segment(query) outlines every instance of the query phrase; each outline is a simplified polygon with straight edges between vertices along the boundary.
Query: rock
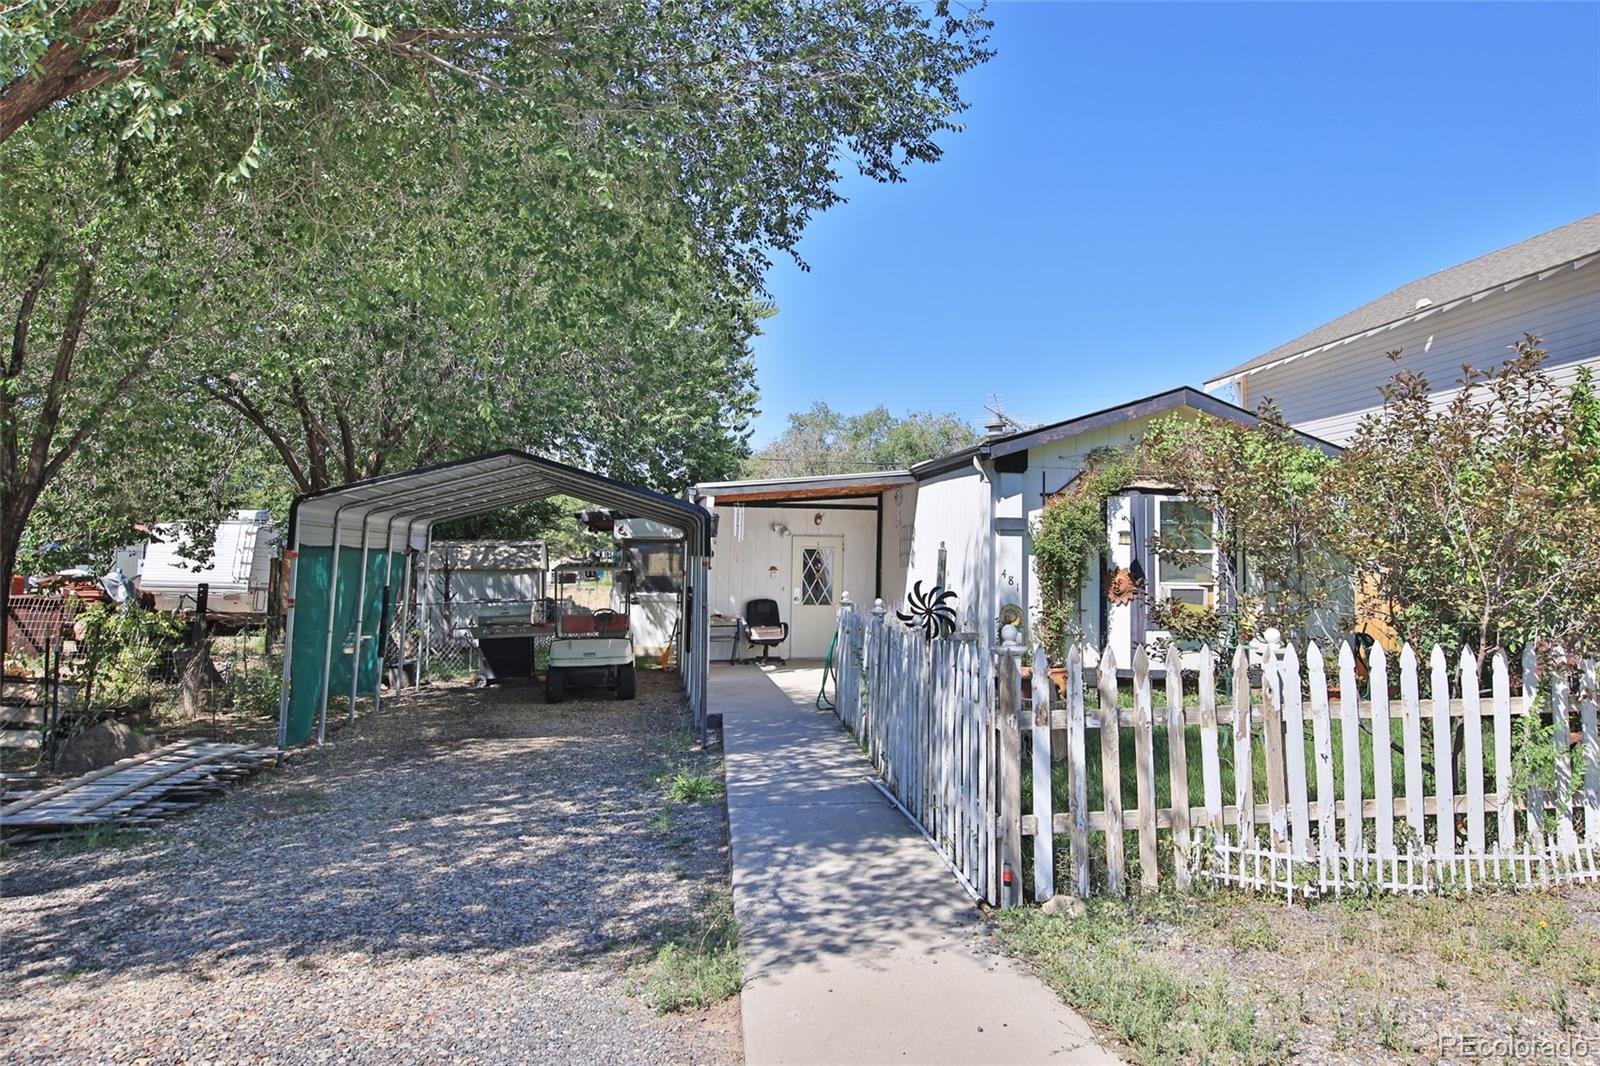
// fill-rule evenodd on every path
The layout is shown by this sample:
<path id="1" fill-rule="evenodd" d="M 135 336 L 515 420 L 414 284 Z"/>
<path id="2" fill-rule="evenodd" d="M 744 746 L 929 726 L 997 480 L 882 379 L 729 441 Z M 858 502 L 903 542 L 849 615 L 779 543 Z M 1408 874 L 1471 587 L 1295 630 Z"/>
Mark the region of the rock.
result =
<path id="1" fill-rule="evenodd" d="M 104 721 L 70 738 L 62 747 L 57 766 L 59 772 L 69 775 L 85 773 L 150 750 L 159 745 L 155 739 L 140 733 L 117 721 Z"/>
<path id="2" fill-rule="evenodd" d="M 1072 895 L 1058 893 L 1041 905 L 1041 912 L 1050 915 L 1073 919 L 1081 917 L 1085 914 L 1085 906 L 1082 900 Z"/>

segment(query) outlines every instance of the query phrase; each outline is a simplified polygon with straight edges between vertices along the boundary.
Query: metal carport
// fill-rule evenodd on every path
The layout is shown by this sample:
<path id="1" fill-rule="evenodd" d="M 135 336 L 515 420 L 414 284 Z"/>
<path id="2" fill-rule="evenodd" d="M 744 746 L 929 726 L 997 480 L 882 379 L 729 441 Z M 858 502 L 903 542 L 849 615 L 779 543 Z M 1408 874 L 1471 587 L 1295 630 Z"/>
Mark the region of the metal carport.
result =
<path id="1" fill-rule="evenodd" d="M 683 622 L 680 628 L 680 671 L 696 725 L 703 730 L 706 712 L 707 652 L 705 644 L 707 571 L 712 548 L 712 515 L 695 504 L 517 450 L 503 451 L 397 473 L 298 496 L 291 507 L 289 528 L 290 566 L 279 731 L 280 749 L 324 735 L 329 692 L 348 693 L 352 717 L 357 696 L 379 697 L 385 605 L 409 618 L 413 604 L 405 598 L 413 555 L 428 552 L 434 524 L 557 495 L 569 495 L 683 530 L 686 553 Z"/>

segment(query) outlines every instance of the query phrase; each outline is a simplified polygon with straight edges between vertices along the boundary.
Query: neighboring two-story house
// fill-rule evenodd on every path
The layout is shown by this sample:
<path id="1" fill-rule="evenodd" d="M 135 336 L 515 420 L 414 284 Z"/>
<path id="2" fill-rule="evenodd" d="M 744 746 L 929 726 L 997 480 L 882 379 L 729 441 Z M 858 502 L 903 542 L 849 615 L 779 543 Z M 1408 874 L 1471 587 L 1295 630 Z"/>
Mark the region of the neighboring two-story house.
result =
<path id="1" fill-rule="evenodd" d="M 1600 216 L 1596 214 L 1410 283 L 1207 381 L 1206 391 L 1232 390 L 1226 398 L 1251 410 L 1270 398 L 1298 430 L 1340 445 L 1349 443 L 1362 416 L 1381 406 L 1380 388 L 1397 370 L 1386 353 L 1402 348 L 1402 366 L 1426 375 L 1442 403 L 1458 388 L 1463 363 L 1487 370 L 1509 356 L 1511 346 L 1529 332 L 1540 337 L 1548 354 L 1547 366 L 1556 384 L 1570 384 L 1580 366 L 1600 364 Z"/>

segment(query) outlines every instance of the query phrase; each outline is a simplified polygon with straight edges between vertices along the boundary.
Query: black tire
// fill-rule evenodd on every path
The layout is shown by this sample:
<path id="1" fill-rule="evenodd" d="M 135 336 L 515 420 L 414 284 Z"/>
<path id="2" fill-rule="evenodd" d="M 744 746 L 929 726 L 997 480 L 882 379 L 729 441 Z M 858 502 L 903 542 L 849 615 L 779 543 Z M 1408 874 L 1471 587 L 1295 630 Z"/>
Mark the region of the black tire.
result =
<path id="1" fill-rule="evenodd" d="M 489 683 L 489 680 L 486 676 L 478 675 L 473 682 L 475 688 L 483 689 L 488 687 Z"/>
<path id="2" fill-rule="evenodd" d="M 617 668 L 617 675 L 616 688 L 617 698 L 621 700 L 631 700 L 635 698 L 637 685 L 635 664 L 630 663 Z"/>
<path id="3" fill-rule="evenodd" d="M 566 692 L 566 679 L 562 670 L 558 668 L 550 667 L 547 673 L 545 696 L 546 702 L 551 704 L 563 702 Z"/>

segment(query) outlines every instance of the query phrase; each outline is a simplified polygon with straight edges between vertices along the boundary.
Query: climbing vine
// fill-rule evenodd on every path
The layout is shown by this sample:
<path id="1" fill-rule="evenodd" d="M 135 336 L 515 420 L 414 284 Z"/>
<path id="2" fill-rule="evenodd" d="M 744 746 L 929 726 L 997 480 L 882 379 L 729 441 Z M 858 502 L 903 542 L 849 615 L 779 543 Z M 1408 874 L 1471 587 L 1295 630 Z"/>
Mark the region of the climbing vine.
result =
<path id="1" fill-rule="evenodd" d="M 1108 448 L 1091 452 L 1081 473 L 1047 503 L 1032 531 L 1032 547 L 1041 590 L 1041 605 L 1037 621 L 1038 637 L 1047 648 L 1059 649 L 1067 642 L 1083 635 L 1079 607 L 1080 591 L 1096 559 L 1110 551 L 1104 507 L 1107 499 L 1126 485 L 1136 471 L 1135 457 L 1127 452 Z"/>

